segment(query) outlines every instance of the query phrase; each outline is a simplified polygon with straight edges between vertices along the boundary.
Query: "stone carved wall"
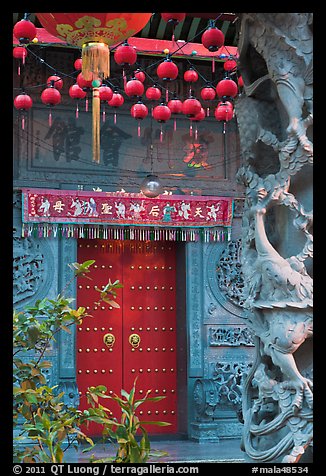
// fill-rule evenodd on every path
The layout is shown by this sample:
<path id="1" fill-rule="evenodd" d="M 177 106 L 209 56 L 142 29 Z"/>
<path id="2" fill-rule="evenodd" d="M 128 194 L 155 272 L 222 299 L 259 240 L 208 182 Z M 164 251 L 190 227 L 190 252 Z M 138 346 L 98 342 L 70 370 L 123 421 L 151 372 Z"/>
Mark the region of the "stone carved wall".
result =
<path id="1" fill-rule="evenodd" d="M 240 69 L 244 82 L 245 93 L 237 99 L 235 108 L 239 127 L 243 165 L 236 176 L 246 189 L 242 236 L 242 270 L 244 277 L 244 307 L 247 311 L 247 322 L 257 340 L 255 362 L 244 387 L 243 406 L 244 427 L 242 447 L 250 459 L 259 462 L 274 462 L 295 463 L 304 456 L 306 461 L 311 460 L 313 419 L 312 346 L 313 305 L 312 278 L 308 271 L 312 260 L 312 195 L 311 168 L 313 161 L 312 126 L 313 71 L 312 60 L 312 13 L 242 13 L 239 35 Z"/>
<path id="2" fill-rule="evenodd" d="M 229 242 L 223 242 L 206 245 L 193 245 L 197 250 L 192 252 L 188 266 L 200 263 L 200 268 L 190 268 L 188 274 L 196 276 L 198 286 L 202 286 L 204 290 L 201 310 L 197 305 L 196 313 L 199 331 L 196 335 L 200 350 L 197 354 L 201 361 L 200 371 L 191 375 L 198 377 L 193 380 L 192 393 L 193 411 L 190 429 L 190 437 L 200 441 L 218 441 L 222 438 L 232 438 L 240 436 L 242 427 L 242 419 L 241 408 L 243 383 L 251 368 L 253 358 L 252 353 L 254 346 L 251 332 L 243 319 L 242 298 L 241 298 L 243 283 L 240 258 L 241 254 L 241 241 L 236 237 Z M 192 339 L 188 345 L 192 353 Z"/>

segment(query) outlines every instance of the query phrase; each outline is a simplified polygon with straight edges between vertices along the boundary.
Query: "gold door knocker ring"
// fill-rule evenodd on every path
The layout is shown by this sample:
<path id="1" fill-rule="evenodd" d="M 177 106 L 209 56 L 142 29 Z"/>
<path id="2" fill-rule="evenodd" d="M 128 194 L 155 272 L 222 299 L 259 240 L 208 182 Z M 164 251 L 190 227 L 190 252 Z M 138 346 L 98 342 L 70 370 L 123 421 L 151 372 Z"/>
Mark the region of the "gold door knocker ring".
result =
<path id="1" fill-rule="evenodd" d="M 114 334 L 108 333 L 103 336 L 103 341 L 108 348 L 112 348 L 115 342 L 115 336 L 113 335 Z"/>
<path id="2" fill-rule="evenodd" d="M 139 335 L 134 333 L 129 336 L 129 342 L 133 348 L 138 348 L 141 340 Z"/>

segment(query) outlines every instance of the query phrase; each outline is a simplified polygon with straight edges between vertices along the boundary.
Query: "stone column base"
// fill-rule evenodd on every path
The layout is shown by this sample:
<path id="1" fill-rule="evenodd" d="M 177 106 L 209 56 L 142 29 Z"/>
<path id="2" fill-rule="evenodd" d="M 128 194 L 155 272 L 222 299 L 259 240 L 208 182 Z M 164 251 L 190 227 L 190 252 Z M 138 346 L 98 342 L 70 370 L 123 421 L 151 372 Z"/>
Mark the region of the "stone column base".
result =
<path id="1" fill-rule="evenodd" d="M 211 422 L 192 422 L 190 426 L 190 439 L 198 441 L 199 443 L 206 442 L 217 442 L 224 439 L 241 438 L 243 425 L 236 419 L 221 419 Z"/>

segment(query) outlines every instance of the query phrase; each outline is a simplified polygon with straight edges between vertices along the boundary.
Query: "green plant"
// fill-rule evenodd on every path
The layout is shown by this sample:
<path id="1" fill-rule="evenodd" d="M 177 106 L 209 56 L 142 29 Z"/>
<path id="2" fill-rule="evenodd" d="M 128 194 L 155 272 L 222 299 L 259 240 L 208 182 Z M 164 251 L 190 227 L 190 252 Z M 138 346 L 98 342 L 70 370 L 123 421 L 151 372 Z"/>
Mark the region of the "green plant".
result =
<path id="1" fill-rule="evenodd" d="M 43 372 L 52 366 L 51 362 L 45 359 L 46 354 L 60 331 L 69 332 L 72 325 L 80 324 L 84 318 L 91 317 L 83 306 L 75 310 L 70 306 L 73 299 L 64 297 L 63 293 L 73 279 L 80 276 L 92 279 L 87 276 L 90 266 L 96 261 L 88 260 L 81 264 L 75 263 L 69 265 L 73 272 L 73 276 L 61 294 L 55 299 L 44 298 L 21 312 L 13 312 L 13 412 L 14 426 L 20 433 L 14 439 L 14 461 L 27 463 L 44 462 L 62 463 L 64 456 L 64 451 L 71 445 L 76 446 L 81 439 L 93 445 L 93 441 L 79 430 L 83 417 L 83 413 L 74 408 L 68 408 L 63 401 L 63 392 L 58 393 L 58 386 L 50 387 L 46 385 L 46 379 Z M 114 300 L 117 295 L 116 290 L 122 287 L 118 280 L 113 283 L 109 282 L 103 289 L 97 289 L 100 293 L 99 299 L 118 307 L 119 305 Z M 35 441 L 35 445 L 20 445 L 27 440 Z"/>
<path id="2" fill-rule="evenodd" d="M 157 402 L 165 398 L 164 396 L 149 397 L 151 390 L 148 390 L 142 399 L 135 399 L 136 384 L 137 376 L 129 393 L 125 390 L 121 390 L 121 397 L 115 394 L 111 396 L 106 394 L 107 390 L 105 386 L 90 387 L 87 394 L 88 400 L 92 408 L 88 409 L 89 417 L 84 418 L 104 425 L 103 436 L 107 436 L 118 444 L 118 448 L 115 458 L 108 458 L 117 463 L 143 463 L 147 461 L 151 450 L 149 437 L 144 425 L 149 425 L 167 426 L 171 423 L 159 421 L 141 421 L 136 414 L 138 407 L 146 402 Z M 120 422 L 110 416 L 110 410 L 99 403 L 99 398 L 109 399 L 117 402 L 121 410 L 121 417 Z M 138 433 L 141 438 L 136 438 Z"/>

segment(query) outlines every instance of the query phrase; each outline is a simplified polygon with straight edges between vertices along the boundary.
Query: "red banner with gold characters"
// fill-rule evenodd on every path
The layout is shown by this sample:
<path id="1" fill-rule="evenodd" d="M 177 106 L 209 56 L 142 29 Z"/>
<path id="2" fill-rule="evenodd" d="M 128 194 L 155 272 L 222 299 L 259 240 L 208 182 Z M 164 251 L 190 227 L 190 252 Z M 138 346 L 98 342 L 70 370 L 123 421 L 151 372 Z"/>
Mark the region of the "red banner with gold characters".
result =
<path id="1" fill-rule="evenodd" d="M 54 236 L 58 234 L 68 237 L 106 238 L 111 239 L 138 239 L 196 241 L 201 239 L 205 241 L 212 241 L 230 239 L 230 228 L 232 224 L 233 208 L 233 201 L 231 197 L 164 195 L 153 198 L 148 198 L 139 193 L 83 191 L 40 189 L 22 189 L 23 209 L 23 236 L 30 236 L 33 232 L 37 236 Z"/>

